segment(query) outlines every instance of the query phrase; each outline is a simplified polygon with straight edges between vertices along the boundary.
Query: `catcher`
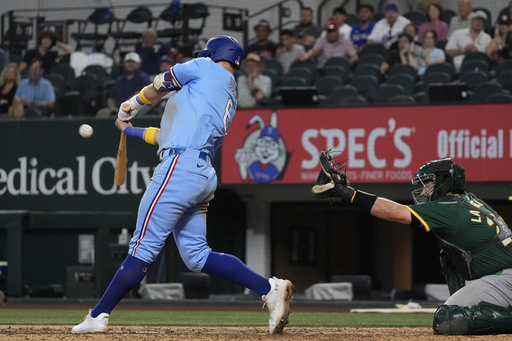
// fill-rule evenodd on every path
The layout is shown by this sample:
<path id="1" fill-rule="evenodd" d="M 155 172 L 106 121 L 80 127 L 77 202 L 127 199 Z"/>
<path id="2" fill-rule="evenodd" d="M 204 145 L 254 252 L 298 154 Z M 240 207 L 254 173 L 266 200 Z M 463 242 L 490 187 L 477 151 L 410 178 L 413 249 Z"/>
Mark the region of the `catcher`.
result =
<path id="1" fill-rule="evenodd" d="M 443 305 L 438 308 L 434 315 L 433 329 L 436 334 L 455 335 L 488 334 L 512 334 L 512 233 L 502 218 L 486 203 L 471 193 L 465 191 L 465 173 L 463 168 L 447 158 L 428 162 L 419 168 L 411 182 L 420 187 L 412 191 L 415 204 L 406 206 L 387 199 L 357 190 L 351 187 L 344 170 L 347 164 L 335 163 L 330 151 L 320 153 L 321 172 L 311 192 L 318 198 L 341 199 L 347 203 L 355 205 L 374 216 L 382 219 L 424 228 L 427 232 L 432 231 L 439 241 L 441 252 L 441 270 L 447 281 L 451 295 Z"/>

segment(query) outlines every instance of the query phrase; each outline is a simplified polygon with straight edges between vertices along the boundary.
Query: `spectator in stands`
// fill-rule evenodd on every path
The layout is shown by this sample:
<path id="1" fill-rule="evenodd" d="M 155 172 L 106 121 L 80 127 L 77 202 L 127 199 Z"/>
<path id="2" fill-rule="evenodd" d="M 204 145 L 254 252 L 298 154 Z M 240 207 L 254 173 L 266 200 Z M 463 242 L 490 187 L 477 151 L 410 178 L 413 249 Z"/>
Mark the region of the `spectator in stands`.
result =
<path id="1" fill-rule="evenodd" d="M 440 4 L 436 3 L 430 3 L 426 9 L 425 14 L 427 21 L 422 24 L 419 28 L 418 41 L 421 45 L 423 42 L 423 38 L 426 31 L 431 30 L 435 30 L 438 38 L 436 39 L 439 41 L 446 41 L 447 39 L 449 28 L 447 23 L 443 21 L 443 8 Z"/>
<path id="2" fill-rule="evenodd" d="M 262 60 L 256 53 L 249 53 L 243 61 L 242 66 L 244 73 L 238 77 L 238 106 L 241 108 L 249 108 L 264 103 L 264 100 L 271 96 L 272 89 L 272 82 L 271 78 L 260 73 L 265 68 Z"/>
<path id="3" fill-rule="evenodd" d="M 300 22 L 293 30 L 294 35 L 296 42 L 302 45 L 307 49 L 314 45 L 315 42 L 321 33 L 321 29 L 313 23 L 313 10 L 309 7 L 305 7 L 301 9 L 300 16 Z"/>
<path id="4" fill-rule="evenodd" d="M 506 44 L 498 51 L 497 58 L 498 63 L 508 59 L 512 59 L 512 30 L 509 30 L 506 37 Z"/>
<path id="5" fill-rule="evenodd" d="M 389 3 L 389 4 L 385 6 L 385 17 L 377 22 L 368 39 L 369 43 L 380 43 L 389 48 L 393 42 L 395 42 L 398 38 L 399 34 L 401 34 L 406 25 L 410 23 L 410 20 L 400 15 L 397 5 L 393 3 Z"/>
<path id="6" fill-rule="evenodd" d="M 338 29 L 341 36 L 346 40 L 350 40 L 351 30 L 352 32 L 352 27 L 347 24 L 346 22 L 347 18 L 347 14 L 344 8 L 342 7 L 337 7 L 333 10 L 333 14 L 331 19 L 337 22 L 338 24 Z M 320 36 L 320 37 L 325 38 L 327 33 L 326 31 L 323 31 Z"/>
<path id="7" fill-rule="evenodd" d="M 9 108 L 12 104 L 17 88 L 21 82 L 21 78 L 17 63 L 9 63 L 3 69 L 0 75 L 0 115 L 6 115 Z"/>
<path id="8" fill-rule="evenodd" d="M 113 115 L 117 115 L 119 108 L 123 102 L 130 98 L 142 88 L 150 83 L 150 79 L 147 73 L 140 70 L 141 66 L 141 57 L 135 52 L 130 52 L 125 55 L 123 63 L 123 74 L 116 79 L 108 98 L 107 99 L 107 108 L 100 109 L 97 113 L 97 117 L 107 117 Z"/>
<path id="9" fill-rule="evenodd" d="M 343 38 L 339 33 L 337 21 L 330 20 L 323 26 L 327 33 L 326 38 L 318 38 L 312 49 L 299 57 L 299 60 L 303 61 L 312 58 L 316 58 L 316 69 L 322 69 L 327 60 L 333 57 L 344 57 L 348 58 L 351 66 L 353 66 L 358 60 L 357 52 L 354 47 L 352 42 Z"/>
<path id="10" fill-rule="evenodd" d="M 359 24 L 355 25 L 352 29 L 351 33 L 350 38 L 355 46 L 359 51 L 365 46 L 368 40 L 368 37 L 372 31 L 376 23 L 373 21 L 374 9 L 371 5 L 367 4 L 360 4 L 358 8 L 358 14 Z"/>
<path id="11" fill-rule="evenodd" d="M 401 63 L 402 64 L 407 64 L 413 66 L 416 70 L 418 67 L 418 57 L 419 52 L 415 45 L 411 36 L 405 33 L 401 33 L 398 37 L 398 49 L 390 51 L 386 59 L 381 66 L 381 74 L 386 74 L 393 65 Z"/>
<path id="12" fill-rule="evenodd" d="M 36 58 L 30 62 L 28 69 L 28 78 L 22 80 L 17 88 L 12 105 L 8 110 L 8 116 L 12 118 L 31 117 L 45 117 L 49 116 L 53 108 L 55 100 L 55 94 L 53 86 L 47 79 L 43 78 L 43 72 L 42 61 Z"/>
<path id="13" fill-rule="evenodd" d="M 455 71 L 458 72 L 466 54 L 477 51 L 486 52 L 489 45 L 492 39 L 484 30 L 487 19 L 486 13 L 482 11 L 477 11 L 472 18 L 470 28 L 460 29 L 456 31 L 450 36 L 445 49 L 446 53 L 453 57 Z"/>
<path id="14" fill-rule="evenodd" d="M 176 63 L 173 57 L 169 55 L 164 55 L 160 58 L 159 63 L 159 73 L 163 73 L 168 71 L 172 66 L 176 64 Z"/>
<path id="15" fill-rule="evenodd" d="M 23 71 L 34 58 L 39 59 L 42 63 L 43 70 L 45 75 L 49 73 L 54 65 L 56 64 L 58 59 L 75 51 L 74 48 L 69 45 L 57 40 L 57 36 L 54 32 L 45 30 L 40 33 L 37 41 L 38 45 L 36 48 L 28 50 L 23 57 L 19 65 L 19 70 Z M 55 45 L 58 49 L 58 51 L 52 50 Z"/>
<path id="16" fill-rule="evenodd" d="M 512 26 L 512 4 L 512 0 L 510 0 L 508 5 L 507 8 L 508 8 L 508 12 L 506 14 L 508 18 L 511 22 L 510 23 Z M 498 17 L 496 22 L 496 26 L 498 26 L 500 19 L 500 17 Z M 511 25 L 510 29 L 512 29 L 512 27 Z M 496 29 L 497 31 L 497 28 Z"/>
<path id="17" fill-rule="evenodd" d="M 428 66 L 432 64 L 444 62 L 446 58 L 443 49 L 436 48 L 437 38 L 437 31 L 433 30 L 428 30 L 424 33 L 423 46 L 422 52 L 418 59 L 418 75 L 423 76 Z"/>
<path id="18" fill-rule="evenodd" d="M 253 28 L 256 35 L 257 41 L 246 48 L 246 54 L 253 53 L 257 54 L 260 58 L 265 59 L 269 59 L 274 58 L 277 46 L 275 42 L 269 39 L 269 35 L 270 35 L 272 31 L 270 25 L 268 21 L 262 18 Z"/>
<path id="19" fill-rule="evenodd" d="M 401 33 L 405 33 L 407 34 L 413 38 L 413 43 L 417 46 L 421 46 L 421 45 L 418 41 L 418 27 L 413 23 L 411 22 L 405 26 L 403 32 Z M 389 51 L 398 49 L 398 39 L 397 41 L 396 41 L 390 46 Z"/>
<path id="20" fill-rule="evenodd" d="M 283 69 L 283 73 L 288 72 L 292 63 L 301 55 L 305 53 L 305 49 L 302 45 L 295 43 L 292 31 L 290 30 L 283 30 L 280 34 L 280 43 L 276 51 L 276 57 L 281 64 Z"/>
<path id="21" fill-rule="evenodd" d="M 158 36 L 156 30 L 152 28 L 147 28 L 142 34 L 142 39 L 141 44 L 136 47 L 136 51 L 139 55 L 141 59 L 141 65 L 140 69 L 144 72 L 149 75 L 155 75 L 159 73 L 159 61 L 161 57 L 170 53 L 170 45 L 166 44 L 158 44 Z"/>
<path id="22" fill-rule="evenodd" d="M 507 15 L 502 15 L 499 19 L 497 27 L 494 38 L 489 45 L 487 49 L 487 53 L 492 60 L 495 61 L 498 59 L 498 51 L 506 45 L 506 41 L 507 35 L 510 30 L 510 21 Z"/>
<path id="23" fill-rule="evenodd" d="M 471 24 L 471 19 L 473 18 L 474 14 L 472 10 L 472 3 L 468 0 L 459 0 L 458 5 L 458 15 L 453 17 L 450 21 L 449 26 L 448 39 L 457 29 L 469 28 Z"/>

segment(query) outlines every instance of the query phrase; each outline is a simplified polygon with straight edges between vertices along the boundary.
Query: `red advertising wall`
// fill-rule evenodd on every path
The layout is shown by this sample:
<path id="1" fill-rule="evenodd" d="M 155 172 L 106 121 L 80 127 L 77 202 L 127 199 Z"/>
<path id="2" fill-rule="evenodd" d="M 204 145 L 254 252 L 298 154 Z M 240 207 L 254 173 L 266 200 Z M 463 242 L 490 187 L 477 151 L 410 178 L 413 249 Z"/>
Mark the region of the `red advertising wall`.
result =
<path id="1" fill-rule="evenodd" d="M 221 171 L 221 181 L 225 184 L 264 183 L 287 184 L 313 183 L 319 173 L 318 152 L 333 148 L 336 161 L 348 160 L 348 176 L 352 183 L 374 183 L 409 182 L 418 168 L 429 160 L 449 157 L 465 168 L 468 181 L 512 181 L 512 106 L 508 104 L 486 105 L 430 106 L 342 108 L 281 109 L 277 110 L 238 110 L 222 146 Z"/>

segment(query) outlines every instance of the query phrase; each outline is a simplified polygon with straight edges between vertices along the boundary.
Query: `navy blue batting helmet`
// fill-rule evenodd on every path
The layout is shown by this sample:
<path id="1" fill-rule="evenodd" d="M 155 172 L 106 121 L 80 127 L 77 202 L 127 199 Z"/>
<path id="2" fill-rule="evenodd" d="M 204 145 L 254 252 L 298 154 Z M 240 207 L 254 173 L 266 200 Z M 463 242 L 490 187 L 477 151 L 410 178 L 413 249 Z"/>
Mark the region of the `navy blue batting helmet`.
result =
<path id="1" fill-rule="evenodd" d="M 225 35 L 221 35 L 209 39 L 205 46 L 205 48 L 198 53 L 197 57 L 208 57 L 216 62 L 221 60 L 225 60 L 234 64 L 237 68 L 240 66 L 244 53 L 242 45 L 234 38 L 230 36 Z"/>

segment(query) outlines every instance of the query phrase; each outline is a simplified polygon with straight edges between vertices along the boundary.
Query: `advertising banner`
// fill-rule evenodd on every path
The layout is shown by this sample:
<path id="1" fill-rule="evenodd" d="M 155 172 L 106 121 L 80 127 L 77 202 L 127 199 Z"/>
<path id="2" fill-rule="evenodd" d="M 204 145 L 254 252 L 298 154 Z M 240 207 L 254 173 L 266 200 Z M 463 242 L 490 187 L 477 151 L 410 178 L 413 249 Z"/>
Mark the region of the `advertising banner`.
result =
<path id="1" fill-rule="evenodd" d="M 418 168 L 427 161 L 448 157 L 467 169 L 467 181 L 512 181 L 512 116 L 510 104 L 487 105 L 425 106 L 390 107 L 327 108 L 263 110 L 238 110 L 223 145 L 221 163 L 221 183 L 226 184 L 256 184 L 260 183 L 287 184 L 314 183 L 320 169 L 318 158 L 319 151 L 333 149 L 336 162 L 348 161 L 348 177 L 352 183 L 376 183 L 409 182 Z"/>

